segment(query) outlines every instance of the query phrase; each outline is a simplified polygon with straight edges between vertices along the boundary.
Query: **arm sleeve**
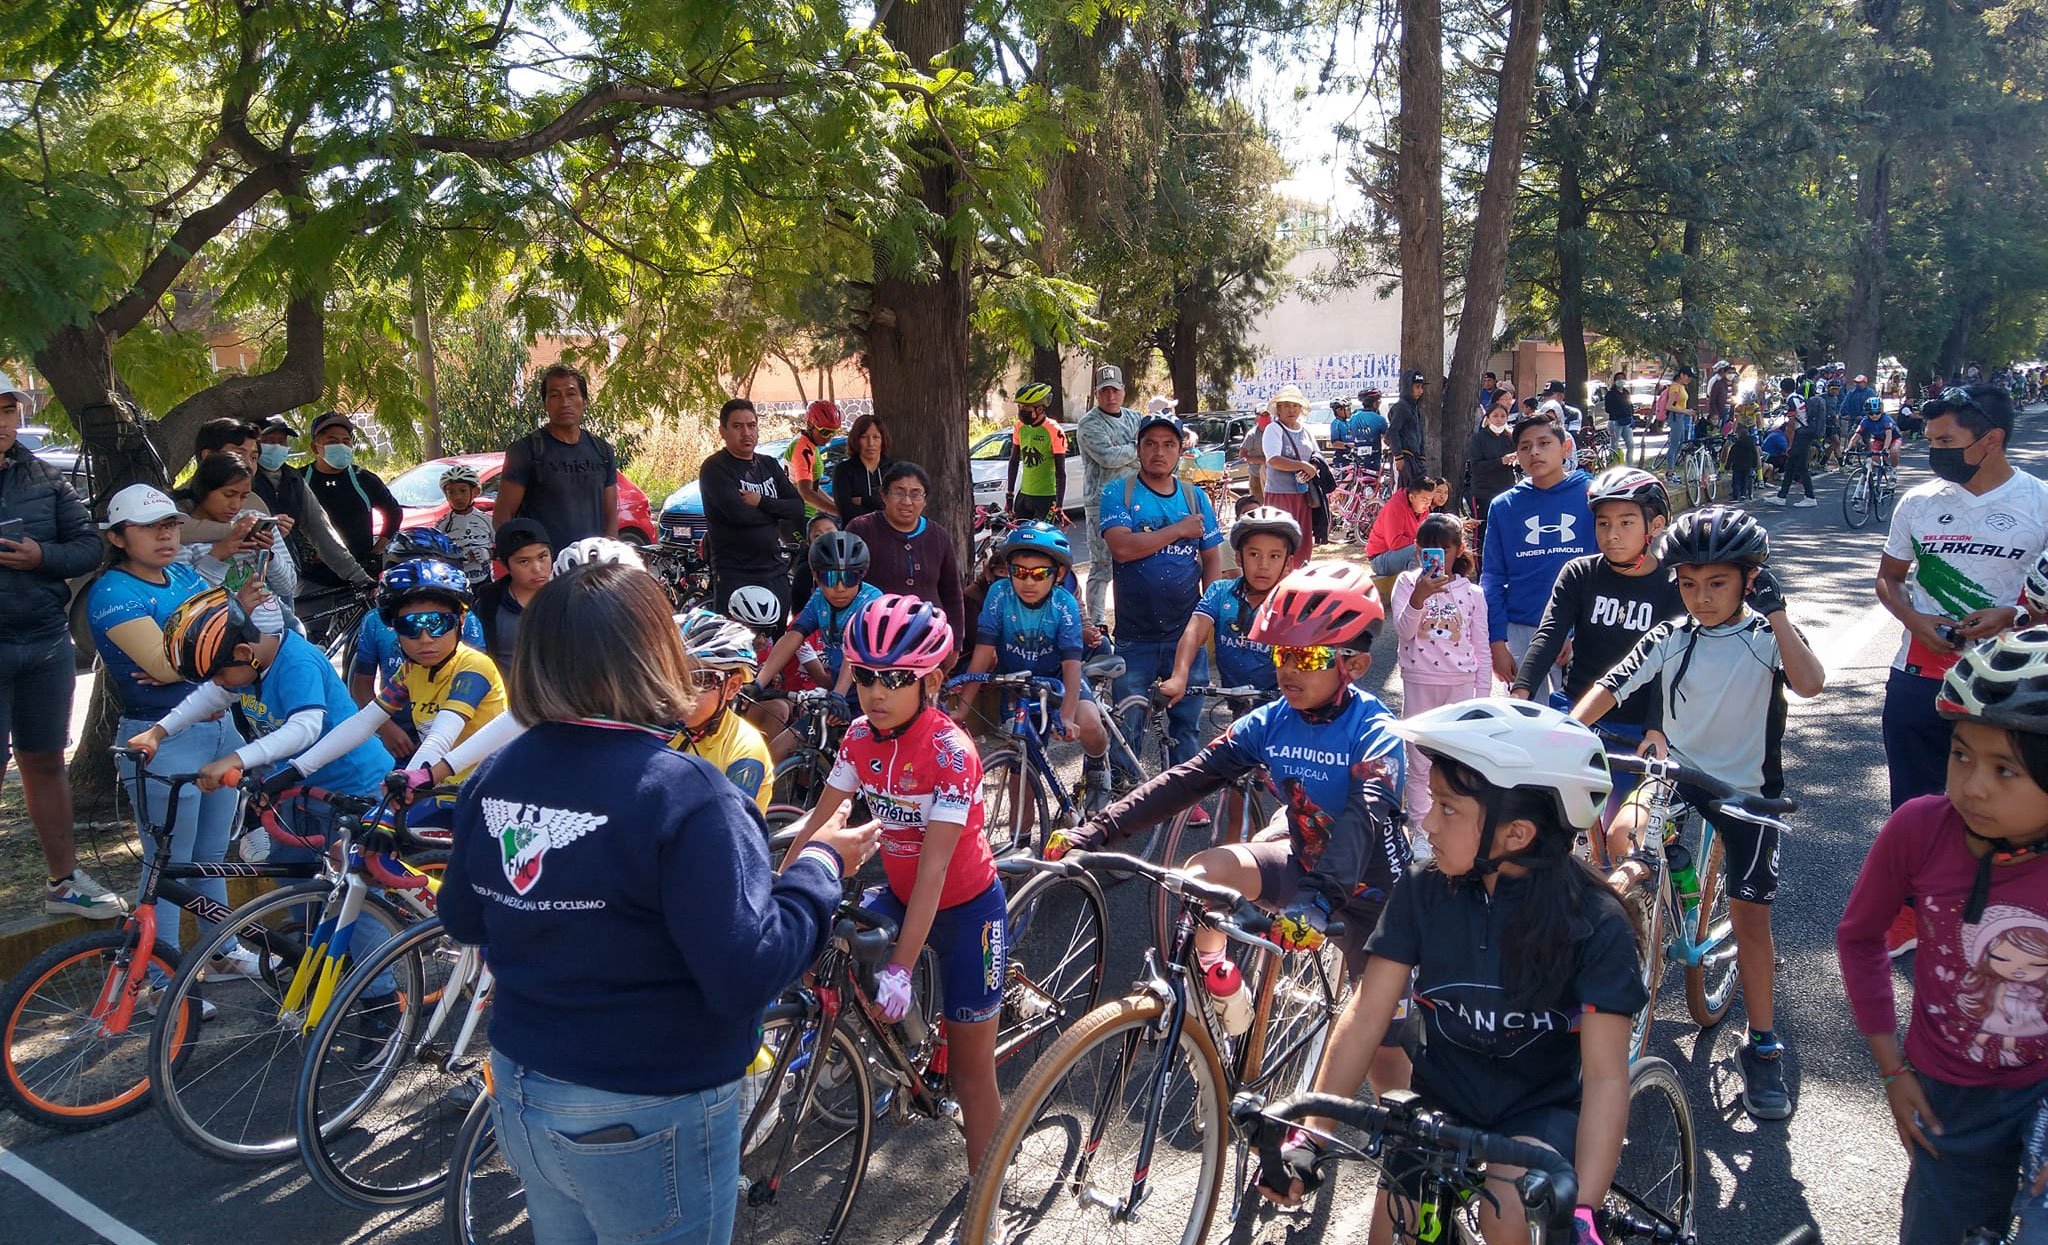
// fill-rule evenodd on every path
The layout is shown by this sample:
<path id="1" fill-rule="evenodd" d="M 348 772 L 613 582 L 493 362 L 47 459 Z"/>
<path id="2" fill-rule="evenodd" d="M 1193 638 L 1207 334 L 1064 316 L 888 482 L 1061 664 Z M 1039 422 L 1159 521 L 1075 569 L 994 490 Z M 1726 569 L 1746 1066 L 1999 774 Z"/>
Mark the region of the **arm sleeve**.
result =
<path id="1" fill-rule="evenodd" d="M 310 774 L 337 760 L 351 750 L 376 736 L 377 732 L 391 717 L 380 701 L 373 700 L 292 759 L 292 764 L 303 774 Z M 248 751 L 244 750 L 243 756 L 248 760 Z M 265 740 L 276 738 L 274 734 Z"/>
<path id="2" fill-rule="evenodd" d="M 1908 846 L 1914 819 L 1922 815 L 1915 800 L 1894 812 L 1876 837 L 1857 877 L 1836 932 L 1838 962 L 1850 1007 L 1859 1031 L 1865 1034 L 1893 1033 L 1897 1028 L 1892 971 L 1885 940 L 1886 931 L 1911 891 L 1911 873 Z"/>
<path id="3" fill-rule="evenodd" d="M 1120 421 L 1084 416 L 1079 425 L 1078 437 L 1083 455 L 1106 473 L 1118 472 L 1136 462 L 1136 443 L 1126 443 L 1121 436 Z"/>
<path id="4" fill-rule="evenodd" d="M 1136 520 L 1126 502 L 1127 482 L 1113 479 L 1105 485 L 1098 500 L 1099 531 L 1105 534 L 1114 527 L 1122 527 L 1136 531 Z"/>
<path id="5" fill-rule="evenodd" d="M 1154 777 L 1109 808 L 1080 825 L 1076 833 L 1077 845 L 1086 850 L 1111 849 L 1141 828 L 1158 824 L 1216 791 L 1260 763 L 1256 755 L 1234 743 L 1228 733 L 1203 748 L 1194 757 Z"/>
<path id="6" fill-rule="evenodd" d="M 274 535 L 269 563 L 266 575 L 266 587 L 279 601 L 292 601 L 296 599 L 298 587 L 298 571 L 285 537 L 280 533 Z"/>
<path id="7" fill-rule="evenodd" d="M 1647 632 L 1633 649 L 1615 667 L 1600 678 L 1597 682 L 1612 694 L 1617 702 L 1627 700 L 1657 679 L 1662 671 L 1664 641 L 1674 633 L 1674 625 L 1667 621 Z M 1654 697 L 1661 707 L 1662 695 Z"/>
<path id="8" fill-rule="evenodd" d="M 707 459 L 700 469 L 700 493 L 708 519 L 715 523 L 736 527 L 755 527 L 772 524 L 775 520 L 762 507 L 749 506 L 740 500 L 741 489 L 727 455 L 721 451 Z"/>
<path id="9" fill-rule="evenodd" d="M 235 699 L 234 695 L 210 680 L 201 683 L 157 723 L 168 735 L 175 735 L 200 721 L 208 719 L 228 709 Z"/>
<path id="10" fill-rule="evenodd" d="M 1397 636 L 1402 648 L 1411 643 L 1419 632 L 1422 612 L 1413 608 L 1412 599 L 1417 571 L 1402 571 L 1397 577 L 1392 592 L 1392 614 Z"/>
<path id="11" fill-rule="evenodd" d="M 500 714 L 450 750 L 440 759 L 450 766 L 452 772 L 459 774 L 473 767 L 522 734 L 528 728 L 508 712 Z"/>
<path id="12" fill-rule="evenodd" d="M 963 588 L 953 541 L 949 538 L 939 542 L 938 593 L 942 610 L 947 617 L 955 637 L 963 637 L 969 634 L 969 621 L 965 612 Z"/>
<path id="13" fill-rule="evenodd" d="M 53 481 L 56 490 L 55 539 L 41 543 L 43 558 L 41 573 L 63 579 L 74 578 L 93 570 L 99 561 L 103 544 L 85 504 L 67 480 L 59 477 Z"/>
<path id="14" fill-rule="evenodd" d="M 985 597 L 975 625 L 974 638 L 975 643 L 994 647 L 999 646 L 1002 638 L 1002 624 L 1000 603 L 996 592 L 992 590 Z"/>
<path id="15" fill-rule="evenodd" d="M 1190 485 L 1184 487 L 1192 489 L 1204 526 L 1204 535 L 1198 546 L 1204 550 L 1215 548 L 1221 545 L 1223 539 L 1220 526 L 1208 496 L 1203 492 Z"/>
<path id="16" fill-rule="evenodd" d="M 308 707 L 292 713 L 282 725 L 259 739 L 243 745 L 237 751 L 246 765 L 253 767 L 266 765 L 308 750 L 319 740 L 326 721 L 325 709 L 317 707 Z M 315 769 L 301 765 L 302 772 L 310 774 Z"/>
<path id="17" fill-rule="evenodd" d="M 420 743 L 407 764 L 407 768 L 421 768 L 443 759 L 470 720 L 467 714 L 448 709 L 439 711 L 421 737 Z"/>
<path id="18" fill-rule="evenodd" d="M 1483 594 L 1468 581 L 1465 594 L 1468 604 L 1465 634 L 1471 650 L 1474 667 L 1474 696 L 1484 698 L 1492 693 L 1492 669 L 1487 635 L 1491 613 Z"/>
<path id="19" fill-rule="evenodd" d="M 1411 966 L 1419 963 L 1424 936 L 1421 927 L 1422 914 L 1418 901 L 1419 890 L 1434 883 L 1418 873 L 1407 878 L 1393 888 L 1377 926 L 1367 941 L 1366 949 L 1372 956 Z"/>
<path id="20" fill-rule="evenodd" d="M 1909 507 L 1894 507 L 1883 552 L 1885 556 L 1911 563 L 1917 558 L 1917 544 L 1912 533 L 1916 519 Z"/>
<path id="21" fill-rule="evenodd" d="M 504 453 L 501 476 L 504 482 L 527 486 L 533 482 L 533 461 L 529 436 L 522 435 L 507 446 Z"/>
<path id="22" fill-rule="evenodd" d="M 1348 893 L 1362 882 L 1384 893 L 1393 886 L 1398 870 L 1405 864 L 1405 843 L 1397 844 L 1398 831 L 1393 814 L 1400 806 L 1394 791 L 1376 780 L 1351 783 L 1344 808 L 1331 822 L 1328 841 L 1313 872 L 1343 887 Z"/>
<path id="23" fill-rule="evenodd" d="M 1555 584 L 1541 620 L 1519 666 L 1513 687 L 1532 692 L 1554 665 L 1572 631 L 1583 604 L 1583 585 L 1589 577 L 1580 563 L 1575 561 L 1564 568 Z"/>
<path id="24" fill-rule="evenodd" d="M 771 460 L 771 468 L 780 486 L 778 496 L 768 497 L 764 495 L 759 509 L 771 516 L 771 520 L 786 523 L 800 521 L 805 513 L 806 504 L 780 463 Z"/>
<path id="25" fill-rule="evenodd" d="M 298 529 L 308 540 L 323 565 L 338 577 L 353 582 L 367 579 L 368 575 L 357 563 L 339 534 L 326 510 L 300 479 L 298 496 L 303 499 Z M 290 477 L 295 474 L 287 467 L 285 474 Z"/>
<path id="26" fill-rule="evenodd" d="M 1504 509 L 1498 497 L 1489 508 L 1483 546 L 1481 585 L 1487 612 L 1487 642 L 1502 642 L 1507 639 L 1506 620 L 1506 579 L 1501 569 L 1503 561 L 1507 556 L 1500 523 L 1495 520 L 1506 517 L 1496 513 Z"/>

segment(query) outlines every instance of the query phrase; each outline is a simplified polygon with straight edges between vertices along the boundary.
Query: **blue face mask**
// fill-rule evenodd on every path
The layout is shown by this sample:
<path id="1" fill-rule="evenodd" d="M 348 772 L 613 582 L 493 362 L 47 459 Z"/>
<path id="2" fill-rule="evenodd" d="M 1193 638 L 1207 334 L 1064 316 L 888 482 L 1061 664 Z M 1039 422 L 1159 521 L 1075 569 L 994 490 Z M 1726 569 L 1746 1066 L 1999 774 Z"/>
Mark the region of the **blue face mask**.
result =
<path id="1" fill-rule="evenodd" d="M 322 459 L 329 466 L 339 470 L 345 470 L 351 466 L 354 452 L 351 446 L 335 442 L 322 449 Z"/>
<path id="2" fill-rule="evenodd" d="M 290 451 L 287 445 L 264 444 L 259 447 L 258 456 L 259 467 L 267 471 L 276 471 L 285 464 Z"/>

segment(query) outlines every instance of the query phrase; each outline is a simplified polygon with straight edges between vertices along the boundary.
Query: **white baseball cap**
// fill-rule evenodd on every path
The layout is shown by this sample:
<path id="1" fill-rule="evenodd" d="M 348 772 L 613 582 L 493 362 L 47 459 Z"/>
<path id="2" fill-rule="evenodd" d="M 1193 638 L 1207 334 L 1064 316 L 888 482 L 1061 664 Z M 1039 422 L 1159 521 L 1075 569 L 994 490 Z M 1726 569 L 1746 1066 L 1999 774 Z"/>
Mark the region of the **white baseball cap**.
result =
<path id="1" fill-rule="evenodd" d="M 153 525 L 168 518 L 183 516 L 171 498 L 160 490 L 146 483 L 136 483 L 119 490 L 109 502 L 106 521 L 100 525 L 102 530 L 109 530 L 121 524 Z"/>
<path id="2" fill-rule="evenodd" d="M 20 408 L 20 415 L 25 420 L 34 413 L 35 405 L 33 396 L 26 390 L 17 385 L 12 378 L 0 372 L 0 396 L 11 394 L 17 397 Z"/>

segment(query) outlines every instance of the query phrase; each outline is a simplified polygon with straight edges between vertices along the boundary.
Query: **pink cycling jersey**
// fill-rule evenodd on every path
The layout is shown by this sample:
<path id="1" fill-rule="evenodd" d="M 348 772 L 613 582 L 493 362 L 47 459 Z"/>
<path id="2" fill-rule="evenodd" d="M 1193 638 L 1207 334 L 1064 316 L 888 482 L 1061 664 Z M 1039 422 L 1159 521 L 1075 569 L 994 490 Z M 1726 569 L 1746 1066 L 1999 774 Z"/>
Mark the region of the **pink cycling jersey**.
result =
<path id="1" fill-rule="evenodd" d="M 938 907 L 950 908 L 976 898 L 994 884 L 996 875 L 992 856 L 983 833 L 983 811 L 979 795 L 982 767 L 972 739 L 941 710 L 928 708 L 893 740 L 880 740 L 865 715 L 848 727 L 828 782 L 837 791 L 862 795 L 881 826 L 880 851 L 889 886 L 899 901 L 908 904 L 916 879 L 926 826 L 934 821 L 965 826 L 949 863 Z"/>

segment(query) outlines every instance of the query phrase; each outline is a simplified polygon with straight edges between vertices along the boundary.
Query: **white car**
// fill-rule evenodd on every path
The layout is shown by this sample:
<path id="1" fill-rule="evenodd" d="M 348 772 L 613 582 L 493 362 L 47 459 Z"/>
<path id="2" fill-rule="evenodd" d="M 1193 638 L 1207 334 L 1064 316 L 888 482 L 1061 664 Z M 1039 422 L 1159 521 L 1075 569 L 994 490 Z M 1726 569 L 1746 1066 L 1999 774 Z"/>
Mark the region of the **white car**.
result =
<path id="1" fill-rule="evenodd" d="M 973 485 L 973 501 L 976 506 L 1003 507 L 1007 487 L 1012 430 L 1004 428 L 982 437 L 971 445 L 969 454 Z M 1079 514 L 1083 503 L 1083 462 L 1079 449 L 1076 425 L 1062 422 L 1059 426 L 1067 441 L 1063 501 L 1067 510 Z"/>

